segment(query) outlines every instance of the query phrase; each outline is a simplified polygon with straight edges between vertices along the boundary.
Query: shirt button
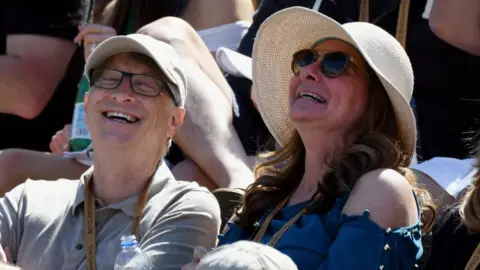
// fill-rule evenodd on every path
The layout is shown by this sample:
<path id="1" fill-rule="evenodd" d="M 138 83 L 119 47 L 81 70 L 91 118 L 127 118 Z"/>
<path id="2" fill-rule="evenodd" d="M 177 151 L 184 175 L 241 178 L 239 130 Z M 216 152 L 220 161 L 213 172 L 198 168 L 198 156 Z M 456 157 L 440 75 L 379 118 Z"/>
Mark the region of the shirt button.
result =
<path id="1" fill-rule="evenodd" d="M 83 249 L 83 245 L 81 244 L 77 244 L 76 247 L 77 250 L 82 250 Z"/>

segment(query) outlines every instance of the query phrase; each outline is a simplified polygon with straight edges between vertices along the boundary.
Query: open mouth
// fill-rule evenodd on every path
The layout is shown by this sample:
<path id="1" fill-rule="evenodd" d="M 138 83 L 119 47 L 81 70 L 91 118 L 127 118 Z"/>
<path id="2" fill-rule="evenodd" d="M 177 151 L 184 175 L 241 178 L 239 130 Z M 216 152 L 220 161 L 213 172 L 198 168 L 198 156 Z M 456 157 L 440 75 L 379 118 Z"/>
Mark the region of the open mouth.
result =
<path id="1" fill-rule="evenodd" d="M 326 102 L 326 100 L 318 95 L 317 95 L 313 93 L 307 92 L 302 92 L 299 94 L 299 98 L 305 98 L 321 104 L 325 104 Z"/>
<path id="2" fill-rule="evenodd" d="M 127 113 L 115 112 L 111 111 L 107 111 L 102 113 L 104 117 L 105 117 L 110 120 L 119 122 L 124 123 L 131 124 L 136 123 L 141 120 L 140 119 L 134 115 L 132 115 Z"/>

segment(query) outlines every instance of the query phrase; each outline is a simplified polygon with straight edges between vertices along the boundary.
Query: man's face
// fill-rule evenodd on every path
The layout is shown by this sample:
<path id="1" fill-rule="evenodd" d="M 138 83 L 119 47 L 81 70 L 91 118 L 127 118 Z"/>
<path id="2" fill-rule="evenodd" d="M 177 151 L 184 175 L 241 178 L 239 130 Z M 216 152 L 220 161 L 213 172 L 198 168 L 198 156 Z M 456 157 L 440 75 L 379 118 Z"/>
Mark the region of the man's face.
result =
<path id="1" fill-rule="evenodd" d="M 131 77 L 125 75 L 118 86 L 112 89 L 103 88 L 98 86 L 103 84 L 108 85 L 111 81 L 113 86 L 118 78 L 111 74 L 119 75 L 118 71 L 149 76 L 167 82 L 166 78 L 162 71 L 149 59 L 142 55 L 127 53 L 120 53 L 109 58 L 99 69 L 114 70 L 114 71 L 101 73 L 97 76 L 92 76 L 93 85 L 89 93 L 85 98 L 85 120 L 92 138 L 93 145 L 97 150 L 99 145 L 110 147 L 136 150 L 146 154 L 150 152 L 163 155 L 166 151 L 167 142 L 181 125 L 184 117 L 184 110 L 175 106 L 166 89 L 162 89 L 157 96 L 145 96 L 133 91 L 132 84 L 137 89 L 148 89 L 150 81 L 140 79 L 130 84 Z M 152 156 L 148 158 L 156 158 Z"/>

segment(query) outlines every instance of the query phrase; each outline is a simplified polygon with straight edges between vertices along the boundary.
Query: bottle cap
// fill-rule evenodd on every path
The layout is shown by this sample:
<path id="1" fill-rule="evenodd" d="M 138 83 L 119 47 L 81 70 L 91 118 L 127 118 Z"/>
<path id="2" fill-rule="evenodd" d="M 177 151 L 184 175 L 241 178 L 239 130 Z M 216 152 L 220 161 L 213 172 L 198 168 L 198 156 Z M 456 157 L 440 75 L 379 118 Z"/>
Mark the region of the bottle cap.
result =
<path id="1" fill-rule="evenodd" d="M 121 247 L 126 247 L 137 246 L 138 244 L 138 242 L 135 235 L 128 235 L 126 236 L 122 236 L 121 239 Z"/>

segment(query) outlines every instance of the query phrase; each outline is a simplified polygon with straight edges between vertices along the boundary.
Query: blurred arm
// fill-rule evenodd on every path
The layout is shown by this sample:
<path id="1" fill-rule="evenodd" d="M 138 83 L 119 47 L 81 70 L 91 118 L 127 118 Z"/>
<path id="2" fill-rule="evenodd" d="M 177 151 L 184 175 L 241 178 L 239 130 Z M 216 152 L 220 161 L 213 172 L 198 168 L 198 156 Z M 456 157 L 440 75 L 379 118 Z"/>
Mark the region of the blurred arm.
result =
<path id="1" fill-rule="evenodd" d="M 433 6 L 430 14 L 429 23 L 432 30 L 439 38 L 460 49 L 475 55 L 480 56 L 480 1 L 476 0 L 434 0 Z"/>
<path id="2" fill-rule="evenodd" d="M 75 49 L 74 42 L 58 38 L 38 35 L 15 34 L 7 36 L 7 55 L 0 55 L 0 112 L 17 115 L 27 119 L 33 119 L 41 113 L 52 96 L 57 86 L 61 81 L 70 61 Z"/>
<path id="3" fill-rule="evenodd" d="M 197 31 L 235 22 L 238 21 L 252 21 L 254 9 L 251 0 L 197 0 L 193 1 L 189 1 L 182 18 L 190 24 Z"/>

